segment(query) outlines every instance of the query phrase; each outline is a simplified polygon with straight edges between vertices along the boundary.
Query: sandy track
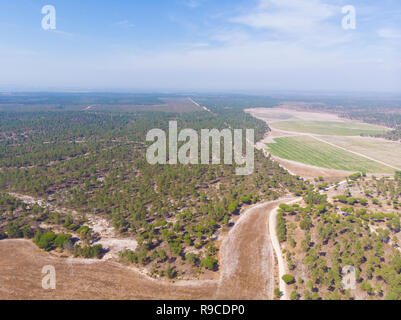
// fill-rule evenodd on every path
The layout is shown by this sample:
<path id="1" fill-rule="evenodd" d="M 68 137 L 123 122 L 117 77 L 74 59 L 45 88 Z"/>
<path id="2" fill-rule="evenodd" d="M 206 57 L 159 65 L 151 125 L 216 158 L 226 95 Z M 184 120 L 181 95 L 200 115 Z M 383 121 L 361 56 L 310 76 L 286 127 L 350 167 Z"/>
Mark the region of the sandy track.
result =
<path id="1" fill-rule="evenodd" d="M 279 283 L 279 287 L 282 294 L 281 300 L 289 300 L 289 296 L 287 290 L 287 286 L 283 280 L 282 281 L 282 276 L 287 273 L 287 268 L 279 242 L 276 227 L 277 223 L 278 207 L 275 207 L 271 212 L 269 218 L 269 230 L 271 237 L 272 245 L 274 249 L 278 262 Z M 285 203 L 289 205 L 293 204 L 302 200 L 302 198 L 297 198 L 295 199 L 288 199 Z"/>
<path id="2" fill-rule="evenodd" d="M 324 113 L 308 112 L 303 112 L 278 108 L 267 109 L 261 108 L 254 109 L 248 109 L 244 111 L 259 119 L 265 121 L 268 125 L 278 121 L 288 120 L 289 119 L 278 120 L 274 118 L 275 113 L 286 114 L 291 117 L 291 120 L 302 120 L 325 121 L 330 121 L 351 122 L 347 120 L 340 118 L 336 115 Z M 331 142 L 324 140 L 325 135 L 289 131 L 273 128 L 272 127 L 272 132 L 259 143 L 274 143 L 274 139 L 278 137 L 293 136 L 306 136 L 331 146 L 375 162 L 390 168 L 400 171 L 401 169 L 390 164 L 362 153 L 348 149 Z M 299 175 L 307 177 L 301 174 Z M 289 160 L 281 159 L 287 161 Z"/>
<path id="3" fill-rule="evenodd" d="M 275 253 L 278 261 L 278 272 L 280 279 L 286 273 L 286 269 L 282 253 L 277 236 L 276 229 L 276 221 L 279 205 L 283 203 L 292 204 L 303 199 L 301 198 L 291 198 L 287 199 L 282 199 L 261 204 L 249 209 L 241 218 L 222 243 L 220 259 L 221 259 L 221 275 L 216 294 L 216 299 L 244 299 L 248 300 L 255 299 L 272 299 L 276 281 L 275 274 L 275 262 L 274 255 Z M 284 294 L 283 298 L 287 298 L 286 288 L 284 283 L 281 279 L 280 285 L 280 289 Z"/>
<path id="4" fill-rule="evenodd" d="M 372 161 L 379 163 L 383 165 L 399 171 L 401 171 L 401 169 L 390 164 L 386 163 L 382 161 L 368 156 L 359 152 L 353 151 L 347 148 L 342 147 L 338 145 L 327 141 L 322 139 L 315 135 L 307 134 L 307 136 L 309 136 L 315 139 L 316 140 L 327 144 L 340 149 L 354 154 Z"/>
<path id="5" fill-rule="evenodd" d="M 245 212 L 224 240 L 222 244 L 220 257 L 221 261 L 221 275 L 218 288 L 216 294 L 216 299 L 272 299 L 274 286 L 274 258 L 268 231 L 268 213 L 280 202 L 270 202 L 253 207 Z"/>
<path id="6" fill-rule="evenodd" d="M 275 220 L 269 220 L 270 213 L 282 203 L 290 200 L 285 199 L 258 205 L 246 211 L 223 241 L 220 253 L 221 257 L 220 280 L 216 281 L 178 281 L 174 283 L 150 278 L 142 274 L 135 267 L 129 267 L 110 261 L 103 261 L 59 258 L 40 251 L 32 242 L 24 240 L 4 240 L 0 242 L 0 299 L 130 299 L 134 300 L 149 299 L 239 299 L 247 300 L 256 299 L 272 299 L 276 281 L 275 276 L 275 269 L 274 250 L 282 256 L 280 248 L 273 248 L 270 237 L 275 227 Z M 41 271 L 44 265 L 52 265 L 56 268 L 57 276 L 57 289 L 53 291 L 42 290 L 41 284 L 42 278 Z"/>
<path id="7" fill-rule="evenodd" d="M 392 165 L 377 159 L 371 157 L 359 152 L 354 151 L 323 139 L 325 135 L 312 134 L 308 133 L 300 133 L 289 131 L 282 130 L 278 129 L 274 129 L 274 131 L 278 132 L 284 135 L 303 136 L 309 137 L 323 143 L 327 144 L 331 146 L 367 159 L 371 161 L 373 161 L 396 170 L 400 171 L 401 169 Z M 336 137 L 334 134 L 332 137 Z"/>

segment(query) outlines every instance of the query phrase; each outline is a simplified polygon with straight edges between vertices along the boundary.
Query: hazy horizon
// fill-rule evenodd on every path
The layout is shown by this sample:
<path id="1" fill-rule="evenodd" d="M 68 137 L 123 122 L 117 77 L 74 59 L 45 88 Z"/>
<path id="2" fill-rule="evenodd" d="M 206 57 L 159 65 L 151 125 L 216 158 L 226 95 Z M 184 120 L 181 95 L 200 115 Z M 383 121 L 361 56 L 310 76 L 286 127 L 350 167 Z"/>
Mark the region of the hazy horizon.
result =
<path id="1" fill-rule="evenodd" d="M 66 1 L 55 0 L 51 2 L 56 10 L 56 29 L 46 30 L 42 29 L 42 7 L 50 4 L 46 1 L 22 0 L 17 4 L 0 2 L 0 91 L 116 91 L 221 92 L 266 93 L 277 91 L 345 92 L 401 93 L 401 27 L 400 23 L 401 3 L 395 0 L 374 1 L 316 0 L 173 0 L 129 1 Z M 345 15 L 342 10 L 347 5 L 355 6 L 356 29 L 344 29 L 342 23 Z"/>

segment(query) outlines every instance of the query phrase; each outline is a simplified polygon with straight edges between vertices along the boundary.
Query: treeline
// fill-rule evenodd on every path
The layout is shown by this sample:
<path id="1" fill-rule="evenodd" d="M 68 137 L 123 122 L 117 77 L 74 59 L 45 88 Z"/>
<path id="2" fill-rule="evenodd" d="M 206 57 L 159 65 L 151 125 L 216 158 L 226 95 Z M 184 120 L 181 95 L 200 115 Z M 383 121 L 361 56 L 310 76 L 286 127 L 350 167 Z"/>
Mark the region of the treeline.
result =
<path id="1" fill-rule="evenodd" d="M 214 270 L 218 268 L 217 258 L 208 251 L 218 233 L 230 227 L 233 216 L 239 214 L 244 206 L 264 200 L 274 200 L 289 192 L 302 196 L 309 188 L 308 184 L 292 175 L 258 151 L 255 155 L 255 172 L 248 176 L 236 176 L 235 165 L 149 165 L 145 159 L 146 146 L 145 137 L 149 129 L 158 128 L 168 131 L 169 120 L 177 120 L 180 128 L 209 129 L 242 128 L 255 128 L 260 139 L 267 129 L 265 122 L 254 119 L 237 108 L 214 107 L 213 114 L 206 112 L 183 113 L 141 112 L 118 114 L 111 112 L 73 112 L 9 113 L 6 120 L 0 120 L 0 132 L 4 133 L 0 161 L 3 168 L 0 172 L 0 190 L 11 191 L 32 195 L 52 202 L 57 206 L 70 208 L 90 215 L 94 210 L 111 221 L 114 227 L 121 235 L 134 236 L 138 241 L 138 248 L 128 260 L 165 272 L 169 262 L 179 275 L 181 263 L 196 270 L 200 268 Z M 41 219 L 57 222 L 73 233 L 84 225 L 83 221 L 67 221 L 68 217 L 60 217 L 55 213 L 44 210 L 39 213 Z M 82 234 L 81 239 L 93 241 L 91 234 Z M 156 256 L 163 250 L 167 256 L 166 261 Z"/>

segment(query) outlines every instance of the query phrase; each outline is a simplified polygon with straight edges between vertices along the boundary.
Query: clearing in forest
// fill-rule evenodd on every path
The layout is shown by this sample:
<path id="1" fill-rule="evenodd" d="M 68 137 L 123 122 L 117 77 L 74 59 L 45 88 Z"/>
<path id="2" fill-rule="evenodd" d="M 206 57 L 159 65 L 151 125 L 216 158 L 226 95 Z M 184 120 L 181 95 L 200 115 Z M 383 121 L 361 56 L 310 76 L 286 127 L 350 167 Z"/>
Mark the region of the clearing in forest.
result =
<path id="1" fill-rule="evenodd" d="M 370 135 L 374 135 L 382 133 L 388 130 L 387 128 L 379 126 L 363 123 L 351 122 L 329 121 L 301 121 L 298 120 L 294 121 L 283 121 L 273 122 L 269 124 L 272 128 L 285 131 L 323 135 L 351 136 Z"/>
<path id="2" fill-rule="evenodd" d="M 369 173 L 394 173 L 394 169 L 388 167 L 376 162 L 335 147 L 315 139 L 309 136 L 298 136 L 294 137 L 276 138 L 276 143 L 268 143 L 269 152 L 275 156 L 285 159 L 300 162 L 306 164 L 324 168 L 349 171 L 363 171 Z"/>
<path id="3" fill-rule="evenodd" d="M 351 137 L 329 136 L 320 136 L 321 139 L 328 142 L 351 151 L 360 153 L 379 161 L 381 161 L 393 166 L 401 168 L 401 144 L 400 142 L 385 140 L 385 139 L 369 137 Z"/>

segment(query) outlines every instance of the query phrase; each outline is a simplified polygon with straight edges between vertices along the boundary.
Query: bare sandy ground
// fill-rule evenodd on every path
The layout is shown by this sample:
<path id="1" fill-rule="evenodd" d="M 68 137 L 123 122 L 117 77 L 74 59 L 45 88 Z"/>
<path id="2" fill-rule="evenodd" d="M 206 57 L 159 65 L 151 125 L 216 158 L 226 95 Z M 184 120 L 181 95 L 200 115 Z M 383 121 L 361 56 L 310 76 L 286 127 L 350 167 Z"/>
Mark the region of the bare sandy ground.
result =
<path id="1" fill-rule="evenodd" d="M 222 243 L 220 259 L 221 259 L 221 275 L 217 290 L 216 299 L 272 299 L 275 281 L 274 276 L 274 259 L 268 225 L 269 222 L 268 217 L 273 208 L 281 202 L 277 201 L 256 206 L 248 210 L 238 221 L 235 227 L 229 233 Z"/>
<path id="2" fill-rule="evenodd" d="M 336 115 L 324 113 L 302 111 L 298 111 L 293 109 L 277 108 L 256 108 L 244 110 L 256 118 L 264 121 L 268 124 L 277 121 L 297 120 L 338 121 L 345 121 Z M 272 158 L 291 173 L 291 174 L 300 176 L 306 179 L 313 179 L 317 177 L 330 178 L 328 179 L 340 180 L 350 175 L 351 172 L 317 167 L 272 156 Z M 256 147 L 260 150 L 264 150 L 265 154 L 269 154 L 266 143 L 275 143 L 275 139 L 283 137 L 299 136 L 299 133 L 293 132 L 287 132 L 280 130 L 273 129 L 267 133 L 263 140 L 257 142 Z M 284 119 L 282 117 L 284 113 Z"/>
<path id="3" fill-rule="evenodd" d="M 95 243 L 100 244 L 108 251 L 102 259 L 107 260 L 118 259 L 118 253 L 126 248 L 134 251 L 137 247 L 137 241 L 133 238 L 121 238 L 117 233 L 108 220 L 100 216 L 87 215 L 88 225 L 92 228 L 94 232 L 99 234 L 100 240 Z M 42 207 L 48 207 L 50 210 L 67 214 L 71 214 L 76 217 L 83 215 L 71 209 L 56 207 L 50 203 L 43 199 L 37 199 L 33 197 L 16 193 L 9 193 L 14 197 L 28 204 L 37 204 Z"/>
<path id="4" fill-rule="evenodd" d="M 297 162 L 289 160 L 278 158 L 280 157 L 270 156 L 274 160 L 293 175 L 296 176 L 300 176 L 306 179 L 312 180 L 317 177 L 327 178 L 334 181 L 341 180 L 350 175 L 351 172 L 346 171 L 323 168 L 318 167 Z M 266 143 L 275 143 L 275 138 L 291 136 L 296 136 L 296 134 L 285 134 L 277 130 L 273 130 L 263 138 L 264 139 L 256 143 L 255 147 L 259 150 L 263 150 L 267 157 L 269 153 Z"/>
<path id="5" fill-rule="evenodd" d="M 334 180 L 338 181 L 343 179 L 348 176 L 353 172 L 338 170 L 323 168 L 318 167 L 297 162 L 283 159 L 273 156 L 272 158 L 285 168 L 294 174 L 302 177 L 308 179 L 313 179 L 319 177 L 327 178 L 329 181 Z"/>
<path id="6" fill-rule="evenodd" d="M 336 146 L 345 148 L 354 152 L 368 156 L 372 158 L 376 161 L 380 161 L 391 165 L 395 168 L 401 168 L 401 143 L 397 141 L 390 141 L 386 139 L 381 138 L 365 137 L 350 137 L 328 136 L 320 136 L 321 139 L 331 143 L 334 143 Z"/>
<path id="7" fill-rule="evenodd" d="M 76 259 L 57 257 L 39 250 L 32 242 L 24 240 L 0 240 L 0 299 L 129 299 L 133 300 L 148 299 L 171 299 L 175 300 L 196 299 L 273 299 L 273 288 L 279 283 L 275 269 L 274 253 L 271 240 L 271 231 L 273 226 L 269 226 L 269 217 L 271 213 L 279 204 L 288 200 L 284 199 L 255 206 L 244 213 L 230 232 L 223 240 L 220 252 L 220 280 L 170 282 L 163 280 L 150 278 L 135 268 L 110 261 Z M 46 265 L 52 265 L 56 268 L 57 288 L 53 292 L 42 289 L 42 268 Z"/>
<path id="8" fill-rule="evenodd" d="M 271 212 L 269 216 L 269 230 L 271 237 L 271 242 L 275 252 L 277 259 L 279 283 L 279 288 L 282 295 L 281 300 L 289 300 L 289 296 L 286 284 L 282 278 L 282 277 L 289 272 L 287 267 L 285 258 L 281 249 L 280 244 L 278 239 L 277 230 L 276 226 L 277 224 L 278 207 L 275 207 Z M 303 198 L 295 198 L 293 199 L 289 199 L 285 203 L 289 205 L 299 202 L 303 200 Z"/>
<path id="9" fill-rule="evenodd" d="M 30 241 L 20 240 L 2 240 L 0 244 L 0 299 L 49 299 L 53 300 L 66 299 L 105 299 L 109 300 L 118 299 L 130 299 L 134 300 L 149 299 L 211 299 L 216 289 L 216 283 L 210 282 L 204 282 L 200 285 L 187 284 L 184 286 L 161 281 L 151 280 L 141 274 L 116 263 L 103 261 L 88 264 L 81 262 L 68 263 L 67 259 L 54 257 L 41 251 Z M 43 290 L 42 285 L 42 268 L 46 265 L 53 265 L 56 270 L 56 290 Z"/>
<path id="10" fill-rule="evenodd" d="M 270 123 L 274 122 L 283 121 L 293 120 L 314 121 L 331 121 L 346 122 L 350 120 L 340 118 L 338 115 L 326 113 L 313 112 L 293 110 L 293 109 L 282 108 L 276 107 L 278 108 L 256 108 L 243 110 L 250 114 L 254 117 L 265 121 Z"/>
<path id="11" fill-rule="evenodd" d="M 393 145 L 389 146 L 392 143 L 387 141 L 386 147 L 382 139 L 363 137 L 346 137 L 328 136 L 272 129 L 264 138 L 256 144 L 256 148 L 265 150 L 265 154 L 269 154 L 266 143 L 275 143 L 275 138 L 298 136 L 308 136 L 319 141 L 340 149 L 381 164 L 396 170 L 401 170 L 397 166 L 389 163 L 388 158 L 392 159 L 394 164 L 400 163 L 394 154 L 390 157 L 385 154 L 390 155 Z M 281 121 L 295 120 L 353 122 L 350 120 L 344 119 L 335 114 L 303 111 L 298 110 L 300 105 L 296 104 L 290 110 L 287 105 L 275 108 L 258 108 L 244 110 L 256 118 L 265 121 L 267 124 Z M 332 180 L 342 179 L 350 175 L 350 172 L 324 168 L 309 165 L 276 157 L 271 157 L 293 174 L 308 179 L 313 179 L 317 177 L 328 178 Z M 375 141 L 376 145 L 382 143 L 383 147 L 378 146 L 377 151 L 372 145 L 372 141 Z M 366 145 L 362 148 L 363 143 Z"/>

